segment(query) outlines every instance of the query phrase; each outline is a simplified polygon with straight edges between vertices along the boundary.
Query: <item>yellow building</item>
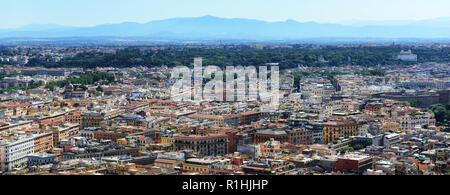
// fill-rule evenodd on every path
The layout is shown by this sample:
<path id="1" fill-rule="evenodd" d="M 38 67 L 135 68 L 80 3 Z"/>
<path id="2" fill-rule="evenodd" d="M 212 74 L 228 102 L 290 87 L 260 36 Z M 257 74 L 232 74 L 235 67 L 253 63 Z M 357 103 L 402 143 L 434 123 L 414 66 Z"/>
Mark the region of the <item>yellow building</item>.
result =
<path id="1" fill-rule="evenodd" d="M 382 128 L 383 132 L 388 131 L 392 131 L 399 132 L 401 129 L 401 125 L 399 123 L 393 122 L 385 122 L 382 124 Z"/>
<path id="2" fill-rule="evenodd" d="M 120 138 L 122 139 L 117 139 L 116 143 L 119 145 L 126 146 L 128 146 L 128 144 L 125 138 Z"/>
<path id="3" fill-rule="evenodd" d="M 67 126 L 63 127 L 58 127 L 53 129 L 53 146 L 58 146 L 61 141 L 70 139 L 79 135 L 79 125 L 77 124 L 68 124 Z"/>
<path id="4" fill-rule="evenodd" d="M 333 142 L 336 138 L 345 137 L 356 136 L 358 133 L 358 125 L 353 121 L 330 121 L 323 124 L 323 134 L 324 144 L 327 144 Z"/>
<path id="5" fill-rule="evenodd" d="M 210 166 L 216 162 L 217 161 L 206 159 L 192 158 L 192 159 L 185 160 L 187 161 L 183 164 L 182 169 L 182 171 L 186 172 L 197 173 L 204 175 L 205 175 L 209 174 Z"/>
<path id="6" fill-rule="evenodd" d="M 273 154 L 279 152 L 281 149 L 281 145 L 279 141 L 275 141 L 272 137 L 270 140 L 260 145 L 262 155 L 263 154 Z"/>
<path id="7" fill-rule="evenodd" d="M 173 146 L 174 142 L 174 138 L 169 136 L 162 136 L 161 139 L 161 143 L 166 144 L 172 144 Z"/>

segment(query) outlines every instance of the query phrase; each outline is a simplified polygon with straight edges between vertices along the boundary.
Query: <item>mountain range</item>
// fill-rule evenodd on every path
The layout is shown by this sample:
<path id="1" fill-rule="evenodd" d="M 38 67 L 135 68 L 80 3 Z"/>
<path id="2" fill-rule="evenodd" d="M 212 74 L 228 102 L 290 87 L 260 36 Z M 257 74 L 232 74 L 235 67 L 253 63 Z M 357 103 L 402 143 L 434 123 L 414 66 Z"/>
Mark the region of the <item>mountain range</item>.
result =
<path id="1" fill-rule="evenodd" d="M 235 18 L 231 19 L 218 17 L 207 15 L 208 16 L 185 18 L 176 18 L 140 23 L 128 22 L 116 24 L 105 24 L 89 27 L 74 27 L 50 24 L 42 25 L 30 25 L 15 29 L 6 29 L 0 30 L 0 39 L 25 38 L 51 38 L 80 37 L 86 38 L 101 37 L 134 38 L 138 37 L 155 40 L 222 40 L 226 39 L 255 40 L 296 40 L 316 38 L 404 38 L 437 39 L 450 39 L 450 18 L 441 18 L 417 21 L 353 21 L 346 25 L 342 24 L 307 22 L 299 22 L 292 20 L 288 20 L 280 22 L 270 22 L 259 20 Z"/>

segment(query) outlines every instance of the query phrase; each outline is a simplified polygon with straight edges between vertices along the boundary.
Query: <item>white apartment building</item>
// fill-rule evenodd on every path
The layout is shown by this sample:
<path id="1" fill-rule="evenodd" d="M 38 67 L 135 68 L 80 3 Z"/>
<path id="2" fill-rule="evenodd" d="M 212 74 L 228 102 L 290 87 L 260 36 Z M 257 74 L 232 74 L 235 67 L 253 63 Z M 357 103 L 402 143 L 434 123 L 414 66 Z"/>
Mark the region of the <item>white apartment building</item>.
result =
<path id="1" fill-rule="evenodd" d="M 424 113 L 426 114 L 408 115 L 407 115 L 399 117 L 399 121 L 403 130 L 414 130 L 417 125 L 420 126 L 426 125 L 433 126 L 435 125 L 436 121 L 432 115 L 428 113 Z"/>
<path id="2" fill-rule="evenodd" d="M 6 172 L 11 170 L 15 168 L 22 168 L 26 166 L 28 160 L 27 156 L 34 153 L 34 140 L 33 136 L 19 136 L 9 140 L 0 138 L 0 171 Z"/>
<path id="3" fill-rule="evenodd" d="M 405 51 L 402 50 L 398 56 L 397 55 L 397 59 L 404 61 L 417 61 L 418 58 L 417 55 L 412 53 L 411 50 Z"/>

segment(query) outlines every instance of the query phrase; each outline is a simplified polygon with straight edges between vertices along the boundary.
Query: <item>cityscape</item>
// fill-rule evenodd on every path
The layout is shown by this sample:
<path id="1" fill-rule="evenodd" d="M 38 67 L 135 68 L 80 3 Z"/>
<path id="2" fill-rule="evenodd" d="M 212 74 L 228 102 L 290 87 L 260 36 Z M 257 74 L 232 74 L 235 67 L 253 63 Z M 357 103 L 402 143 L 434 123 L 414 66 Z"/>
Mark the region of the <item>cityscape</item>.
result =
<path id="1" fill-rule="evenodd" d="M 425 30 L 436 37 L 418 31 L 420 27 L 398 24 L 402 28 L 377 26 L 387 32 L 376 31 L 374 26 L 365 28 L 319 24 L 309 27 L 301 26 L 308 24 L 293 21 L 261 23 L 206 15 L 187 19 L 155 20 L 144 25 L 128 24 L 77 28 L 64 26 L 29 26 L 25 29 L 0 30 L 0 175 L 123 175 L 237 175 L 241 176 L 260 175 L 450 175 L 450 39 L 450 20 L 442 24 L 441 31 L 432 31 L 435 26 Z M 310 30 L 319 31 L 336 29 L 336 34 L 326 37 L 327 32 L 318 32 L 318 38 L 300 35 Z M 217 29 L 201 33 L 188 29 L 188 25 L 204 30 Z M 411 28 L 411 34 L 404 34 L 403 28 Z M 264 179 L 257 187 L 269 184 Z M 257 33 L 258 29 L 268 33 Z M 123 34 L 124 29 L 131 33 Z"/>

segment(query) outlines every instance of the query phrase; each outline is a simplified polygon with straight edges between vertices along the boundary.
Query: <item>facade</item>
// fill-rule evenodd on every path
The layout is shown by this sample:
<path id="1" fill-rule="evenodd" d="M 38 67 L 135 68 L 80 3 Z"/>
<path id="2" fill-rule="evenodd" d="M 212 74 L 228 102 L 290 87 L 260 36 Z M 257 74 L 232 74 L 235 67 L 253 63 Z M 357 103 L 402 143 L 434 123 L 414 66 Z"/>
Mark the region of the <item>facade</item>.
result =
<path id="1" fill-rule="evenodd" d="M 291 144 L 298 145 L 312 145 L 314 142 L 314 135 L 313 131 L 305 129 L 296 129 L 288 131 L 289 135 L 289 139 L 290 139 L 289 143 Z"/>
<path id="2" fill-rule="evenodd" d="M 281 151 L 281 145 L 279 141 L 275 141 L 273 138 L 268 141 L 260 145 L 261 148 L 260 151 L 262 155 L 268 155 L 276 153 Z"/>
<path id="3" fill-rule="evenodd" d="M 118 117 L 121 113 L 121 111 L 119 110 L 109 110 L 111 111 L 99 112 L 86 112 L 81 115 L 81 122 L 80 129 L 83 129 L 89 127 L 101 127 L 104 121 Z"/>
<path id="4" fill-rule="evenodd" d="M 261 113 L 257 111 L 248 111 L 241 114 L 240 122 L 240 125 L 248 125 L 259 120 L 261 115 Z"/>
<path id="5" fill-rule="evenodd" d="M 27 158 L 28 162 L 28 166 L 34 166 L 45 165 L 53 163 L 56 161 L 56 156 L 58 155 L 54 154 L 40 153 L 35 153 L 37 154 L 28 155 Z"/>
<path id="6" fill-rule="evenodd" d="M 174 151 L 176 150 L 175 146 L 174 142 L 175 144 L 175 140 L 173 136 L 169 135 L 165 135 L 161 136 L 161 144 L 165 144 L 169 145 L 171 149 L 170 150 L 170 151 Z"/>
<path id="7" fill-rule="evenodd" d="M 139 154 L 139 149 L 137 148 L 128 148 L 124 148 L 112 149 L 103 151 L 95 152 L 89 152 L 77 154 L 75 153 L 68 152 L 61 155 L 63 161 L 75 159 L 90 159 L 94 158 L 97 159 L 101 159 L 102 157 L 119 156 L 128 156 L 137 157 Z"/>
<path id="8" fill-rule="evenodd" d="M 182 165 L 182 171 L 187 172 L 203 174 L 209 174 L 210 170 L 210 167 L 216 162 L 213 160 L 206 159 L 192 158 L 192 159 L 185 160 L 187 161 Z"/>
<path id="9" fill-rule="evenodd" d="M 104 114 L 102 113 L 83 113 L 81 116 L 81 124 L 80 128 L 83 129 L 90 127 L 101 127 L 101 123 L 105 120 Z"/>
<path id="10" fill-rule="evenodd" d="M 367 104 L 365 108 L 367 110 L 373 112 L 380 112 L 382 107 L 384 106 L 382 104 L 374 103 L 369 103 L 371 104 Z"/>
<path id="11" fill-rule="evenodd" d="M 81 114 L 79 113 L 70 113 L 66 115 L 65 116 L 65 121 L 72 123 L 82 124 L 81 123 Z"/>
<path id="12" fill-rule="evenodd" d="M 238 127 L 240 124 L 240 116 L 237 114 L 230 114 L 222 116 L 223 117 L 223 121 L 226 126 L 234 127 Z"/>
<path id="13" fill-rule="evenodd" d="M 373 144 L 377 146 L 382 146 L 386 148 L 390 148 L 391 146 L 400 142 L 401 141 L 400 136 L 399 134 L 395 133 L 388 133 L 390 134 L 385 134 L 379 135 L 373 138 Z"/>
<path id="14" fill-rule="evenodd" d="M 321 130 L 313 130 L 313 144 L 323 144 L 323 131 Z"/>
<path id="15" fill-rule="evenodd" d="M 204 155 L 209 156 L 217 156 L 224 155 L 228 153 L 228 135 L 212 134 L 205 136 L 179 136 L 174 138 L 174 142 L 176 150 L 192 150 Z"/>
<path id="16" fill-rule="evenodd" d="M 358 124 L 353 121 L 347 120 L 349 121 L 331 121 L 324 123 L 323 130 L 324 144 L 327 144 L 332 142 L 337 138 L 341 137 L 345 137 L 356 136 L 358 133 Z"/>
<path id="17" fill-rule="evenodd" d="M 85 129 L 84 130 L 80 130 L 80 136 L 88 139 L 94 139 L 94 134 L 95 130 Z"/>
<path id="18" fill-rule="evenodd" d="M 398 132 L 402 129 L 399 123 L 395 122 L 383 122 L 382 127 L 382 131 L 384 132 L 389 131 L 393 131 Z"/>
<path id="19" fill-rule="evenodd" d="M 18 77 L 6 77 L 1 80 L 0 81 L 0 89 L 6 89 L 12 87 L 25 87 L 30 85 L 31 79 L 29 78 L 22 77 L 16 76 Z"/>
<path id="20" fill-rule="evenodd" d="M 65 91 L 63 93 L 64 98 L 66 99 L 70 99 L 74 98 L 83 99 L 87 97 L 88 96 L 87 92 L 83 90 L 79 90 L 75 88 L 74 87 L 73 85 L 69 83 L 65 88 Z"/>
<path id="21" fill-rule="evenodd" d="M 121 139 L 127 137 L 128 134 L 124 133 L 117 132 L 111 131 L 103 131 L 99 130 L 97 131 L 93 131 L 94 139 L 97 140 L 111 140 L 115 142 L 119 139 Z"/>
<path id="22" fill-rule="evenodd" d="M 25 137 L 19 137 L 14 140 L 9 141 L 0 139 L 0 171 L 5 171 L 3 172 L 9 171 L 15 168 L 21 168 L 27 166 L 27 156 L 34 153 L 34 140 L 32 136 Z"/>
<path id="23" fill-rule="evenodd" d="M 405 51 L 403 49 L 397 57 L 398 60 L 407 61 L 417 61 L 417 55 L 412 53 L 412 51 L 411 50 Z"/>
<path id="24" fill-rule="evenodd" d="M 337 157 L 337 162 L 333 164 L 333 171 L 349 172 L 356 173 L 362 173 L 373 166 L 373 160 L 370 156 L 360 155 L 348 155 L 350 156 Z"/>
<path id="25" fill-rule="evenodd" d="M 79 125 L 77 124 L 67 124 L 67 126 L 62 127 L 58 127 L 54 129 L 53 130 L 53 145 L 54 147 L 58 146 L 61 141 L 65 141 L 71 138 L 75 137 L 79 135 Z"/>
<path id="26" fill-rule="evenodd" d="M 45 132 L 34 136 L 34 153 L 38 153 L 48 151 L 53 147 L 53 133 L 51 132 Z"/>
<path id="27" fill-rule="evenodd" d="M 413 130 L 417 127 L 415 126 L 420 126 L 420 127 L 425 125 L 434 126 L 436 122 L 436 121 L 432 115 L 433 114 L 427 113 L 423 114 L 409 115 L 402 116 L 399 118 L 402 130 Z"/>
<path id="28" fill-rule="evenodd" d="M 197 114 L 193 114 L 188 117 L 200 120 L 205 120 L 214 121 L 216 125 L 220 127 L 225 126 L 235 127 L 239 126 L 240 122 L 240 116 L 236 114 L 222 115 L 215 115 Z"/>
<path id="29" fill-rule="evenodd" d="M 254 142 L 255 144 L 264 143 L 273 139 L 282 143 L 288 142 L 290 141 L 289 136 L 289 135 L 286 131 L 282 130 L 277 130 L 268 129 L 264 130 L 261 130 L 257 131 L 254 135 Z"/>
<path id="30" fill-rule="evenodd" d="M 160 167 L 163 168 L 172 169 L 176 167 L 177 163 L 177 161 L 176 160 L 168 159 L 164 159 L 160 158 L 162 159 L 156 159 L 154 162 L 154 166 Z"/>

